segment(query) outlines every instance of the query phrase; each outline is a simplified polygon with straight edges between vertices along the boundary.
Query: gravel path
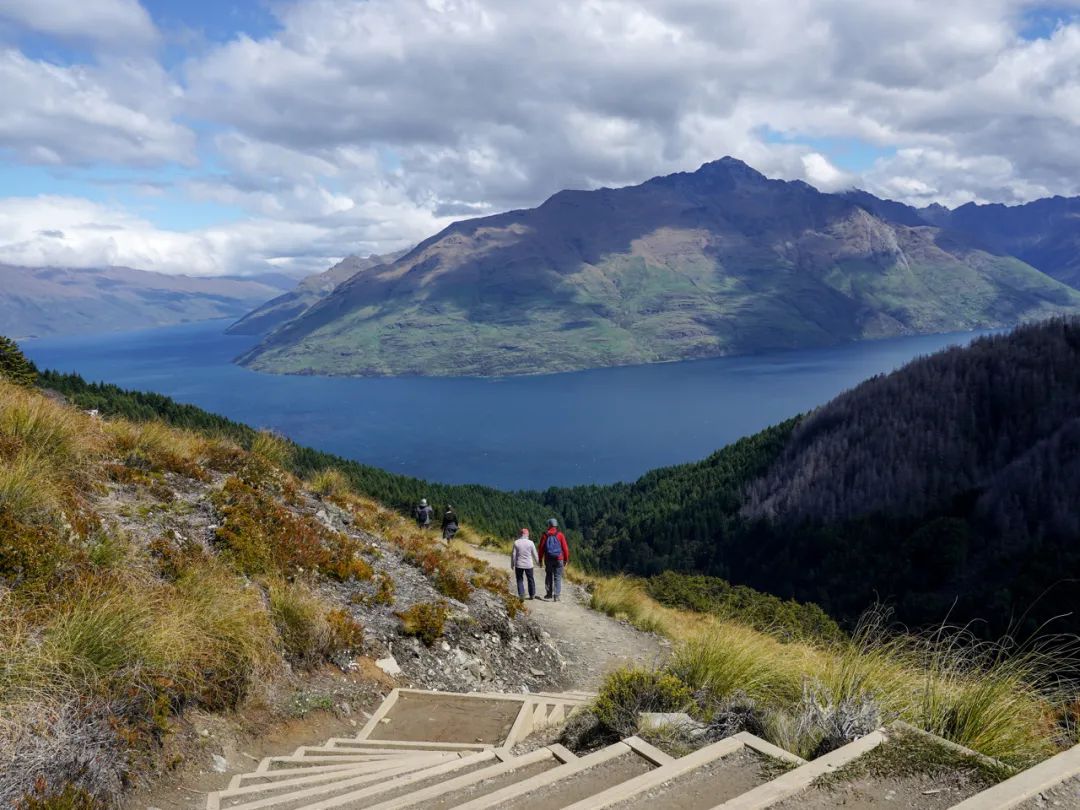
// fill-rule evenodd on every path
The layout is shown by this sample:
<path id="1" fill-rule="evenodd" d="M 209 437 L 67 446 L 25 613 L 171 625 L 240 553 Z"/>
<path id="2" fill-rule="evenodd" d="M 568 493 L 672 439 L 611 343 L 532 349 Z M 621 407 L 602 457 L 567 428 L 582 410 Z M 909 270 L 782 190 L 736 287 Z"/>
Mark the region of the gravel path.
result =
<path id="1" fill-rule="evenodd" d="M 625 622 L 617 621 L 588 607 L 589 595 L 583 587 L 564 580 L 562 597 L 559 602 L 542 601 L 544 569 L 536 568 L 538 598 L 526 603 L 531 617 L 542 629 L 551 635 L 553 643 L 567 661 L 571 690 L 596 691 L 606 673 L 628 663 L 651 665 L 661 662 L 670 654 L 670 642 L 655 635 L 642 632 Z M 509 554 L 472 548 L 469 552 L 497 569 L 506 571 L 512 590 L 516 590 L 513 573 L 509 566 Z"/>

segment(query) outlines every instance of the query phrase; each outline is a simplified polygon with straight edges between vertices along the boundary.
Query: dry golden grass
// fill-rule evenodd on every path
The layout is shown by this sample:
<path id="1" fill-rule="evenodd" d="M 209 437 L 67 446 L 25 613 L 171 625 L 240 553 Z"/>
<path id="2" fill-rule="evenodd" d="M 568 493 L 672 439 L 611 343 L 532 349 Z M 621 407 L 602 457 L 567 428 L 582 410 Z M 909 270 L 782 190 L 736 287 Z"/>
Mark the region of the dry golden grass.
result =
<path id="1" fill-rule="evenodd" d="M 266 462 L 278 468 L 285 468 L 293 455 L 293 446 L 281 436 L 270 431 L 260 431 L 256 436 L 250 449 L 252 454 L 260 458 Z"/>
<path id="2" fill-rule="evenodd" d="M 107 442 L 100 424 L 89 416 L 52 400 L 33 390 L 0 382 L 0 508 L 5 509 L 11 517 L 24 522 L 36 522 L 59 517 L 59 513 L 70 509 L 79 495 L 90 483 L 88 473 L 90 462 L 106 450 Z"/>
<path id="3" fill-rule="evenodd" d="M 1076 649 L 1069 643 L 1049 643 L 1040 648 L 1017 649 L 1005 643 L 982 643 L 960 628 L 925 634 L 891 632 L 880 615 L 871 613 L 850 642 L 816 646 L 800 642 L 785 643 L 740 623 L 658 605 L 634 579 L 623 577 L 574 577 L 592 588 L 592 607 L 679 642 L 669 669 L 691 688 L 706 691 L 720 700 L 741 691 L 760 705 L 775 711 L 790 710 L 799 700 L 805 684 L 815 682 L 834 703 L 867 695 L 880 706 L 886 718 L 900 719 L 1014 766 L 1027 766 L 1057 751 L 1053 721 L 1062 706 L 1076 697 L 1077 684 L 1057 674 L 1077 670 Z"/>
<path id="4" fill-rule="evenodd" d="M 257 674 L 274 660 L 274 633 L 258 591 L 227 572 L 204 567 L 172 584 L 127 576 L 83 576 L 64 596 L 46 605 L 20 608 L 12 597 L 0 601 L 0 623 L 14 630 L 3 634 L 0 674 L 0 704 L 15 702 L 30 694 L 122 695 L 128 692 L 149 693 L 160 691 L 179 703 L 195 702 L 214 708 L 232 705 L 242 696 Z"/>
<path id="5" fill-rule="evenodd" d="M 327 468 L 314 473 L 306 482 L 308 488 L 317 495 L 328 498 L 341 498 L 351 493 L 351 487 L 347 478 L 341 471 L 335 468 Z"/>

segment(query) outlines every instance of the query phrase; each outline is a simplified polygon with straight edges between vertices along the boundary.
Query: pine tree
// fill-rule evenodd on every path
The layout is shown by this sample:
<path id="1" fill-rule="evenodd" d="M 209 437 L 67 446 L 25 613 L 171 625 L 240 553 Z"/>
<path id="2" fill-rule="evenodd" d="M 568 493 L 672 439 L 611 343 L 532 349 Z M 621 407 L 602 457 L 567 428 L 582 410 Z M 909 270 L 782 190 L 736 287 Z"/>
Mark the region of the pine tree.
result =
<path id="1" fill-rule="evenodd" d="M 33 386 L 37 378 L 37 369 L 25 356 L 14 341 L 0 334 L 0 377 L 18 385 L 27 386 Z"/>

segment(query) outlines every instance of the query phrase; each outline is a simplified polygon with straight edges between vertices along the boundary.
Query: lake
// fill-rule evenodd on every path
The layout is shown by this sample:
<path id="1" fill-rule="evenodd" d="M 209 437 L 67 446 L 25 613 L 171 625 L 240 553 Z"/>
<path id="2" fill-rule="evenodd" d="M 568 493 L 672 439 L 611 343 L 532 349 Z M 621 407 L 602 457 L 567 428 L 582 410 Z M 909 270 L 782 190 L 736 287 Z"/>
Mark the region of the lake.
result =
<path id="1" fill-rule="evenodd" d="M 910 337 L 845 345 L 840 347 L 528 377 L 496 379 L 446 378 L 387 378 L 372 379 L 276 376 L 248 371 L 229 362 L 253 343 L 253 338 L 223 334 L 229 321 L 212 321 L 150 330 L 25 341 L 23 349 L 40 367 L 77 372 L 89 380 L 111 382 L 127 388 L 154 391 L 252 425 L 277 430 L 300 443 L 396 472 L 450 483 L 479 483 L 510 489 L 632 480 L 651 468 L 699 459 L 732 441 L 821 404 L 873 374 L 890 371 L 917 356 L 971 341 L 973 333 Z"/>

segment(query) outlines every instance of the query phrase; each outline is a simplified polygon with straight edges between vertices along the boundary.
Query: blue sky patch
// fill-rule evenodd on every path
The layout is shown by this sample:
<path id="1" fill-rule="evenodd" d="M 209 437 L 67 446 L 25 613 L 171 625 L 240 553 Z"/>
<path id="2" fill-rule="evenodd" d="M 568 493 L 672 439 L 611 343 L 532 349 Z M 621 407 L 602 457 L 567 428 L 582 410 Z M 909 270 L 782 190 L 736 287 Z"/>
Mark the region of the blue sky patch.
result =
<path id="1" fill-rule="evenodd" d="M 761 131 L 761 137 L 769 143 L 802 145 L 822 154 L 834 165 L 848 172 L 859 173 L 870 169 L 878 159 L 894 157 L 897 150 L 892 147 L 877 146 L 861 139 L 848 137 L 812 136 L 796 133 L 783 133 L 765 126 Z"/>

